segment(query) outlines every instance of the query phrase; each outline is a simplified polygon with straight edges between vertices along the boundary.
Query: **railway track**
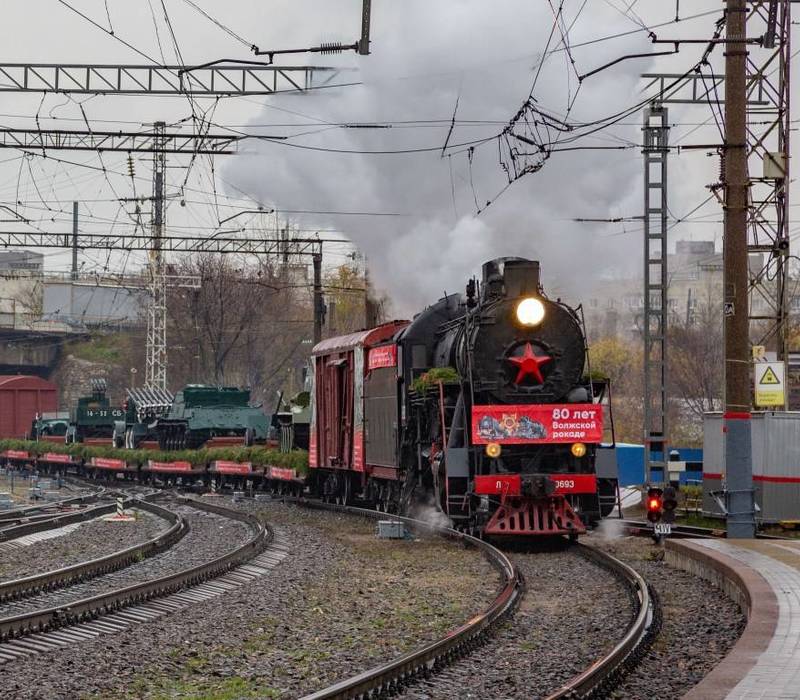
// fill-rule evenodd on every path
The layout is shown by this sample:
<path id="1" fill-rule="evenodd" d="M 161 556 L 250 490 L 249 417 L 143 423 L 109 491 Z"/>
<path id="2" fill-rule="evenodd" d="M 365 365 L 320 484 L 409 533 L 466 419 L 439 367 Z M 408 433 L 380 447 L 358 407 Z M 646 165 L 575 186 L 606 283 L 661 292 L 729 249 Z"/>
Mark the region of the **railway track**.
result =
<path id="1" fill-rule="evenodd" d="M 13 522 L 36 516 L 36 514 L 45 515 L 50 513 L 57 512 L 61 509 L 95 502 L 101 498 L 107 491 L 106 486 L 94 487 L 91 492 L 54 501 L 50 501 L 46 502 L 14 509 L 0 511 L 0 526 L 13 524 Z"/>
<path id="2" fill-rule="evenodd" d="M 412 684 L 416 679 L 429 676 L 456 660 L 467 655 L 483 643 L 499 623 L 514 611 L 524 595 L 524 580 L 508 555 L 487 542 L 456 531 L 397 516 L 390 516 L 416 529 L 440 534 L 480 550 L 501 574 L 502 583 L 498 594 L 487 609 L 438 641 L 305 696 L 302 700 L 334 700 L 391 695 Z M 586 545 L 574 545 L 579 554 L 611 572 L 629 591 L 636 612 L 621 640 L 607 653 L 553 692 L 547 690 L 539 694 L 533 689 L 531 694 L 551 698 L 582 698 L 610 692 L 647 649 L 660 626 L 660 610 L 654 595 L 642 577 L 626 564 L 604 552 Z M 388 517 L 383 513 L 359 508 L 288 499 L 302 505 L 375 519 Z"/>
<path id="3" fill-rule="evenodd" d="M 699 538 L 703 539 L 716 538 L 726 538 L 726 532 L 724 527 L 718 528 L 707 528 L 677 524 L 679 525 L 672 525 L 670 537 L 677 538 Z M 643 536 L 652 536 L 653 532 L 652 524 L 646 521 L 641 521 L 629 519 L 614 521 L 622 524 L 630 533 Z M 756 533 L 756 538 L 763 539 L 781 540 L 786 539 L 790 540 L 794 538 L 762 533 Z"/>
<path id="4" fill-rule="evenodd" d="M 0 583 L 0 604 L 23 599 L 68 586 L 76 582 L 83 582 L 137 563 L 170 547 L 183 537 L 189 529 L 184 518 L 167 509 L 140 499 L 127 499 L 126 507 L 145 510 L 169 523 L 169 527 L 153 539 L 89 561 L 63 567 L 43 573 Z"/>
<path id="5" fill-rule="evenodd" d="M 286 556 L 288 550 L 282 542 L 275 540 L 271 529 L 245 513 L 196 499 L 180 498 L 176 501 L 185 506 L 243 523 L 250 529 L 250 535 L 244 543 L 223 555 L 167 575 L 57 605 L 39 608 L 0 618 L 0 663 L 65 646 L 103 634 L 115 633 L 132 624 L 147 621 L 168 613 L 178 611 L 189 604 L 205 601 L 265 574 Z M 84 563 L 67 575 L 73 577 L 96 569 L 96 561 Z M 29 582 L 17 581 L 9 582 L 11 589 L 30 589 Z M 173 526 L 181 519 L 177 515 Z"/>

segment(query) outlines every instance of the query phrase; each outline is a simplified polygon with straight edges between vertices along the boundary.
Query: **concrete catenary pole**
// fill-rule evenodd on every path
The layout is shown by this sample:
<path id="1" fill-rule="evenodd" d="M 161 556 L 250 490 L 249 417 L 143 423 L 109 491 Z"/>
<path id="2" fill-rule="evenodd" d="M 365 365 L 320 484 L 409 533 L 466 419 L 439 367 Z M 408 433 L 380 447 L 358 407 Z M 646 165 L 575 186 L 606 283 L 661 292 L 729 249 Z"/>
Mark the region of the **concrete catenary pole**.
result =
<path id="1" fill-rule="evenodd" d="M 77 280 L 78 276 L 78 233 L 79 211 L 79 204 L 76 200 L 73 204 L 73 227 L 72 250 L 72 255 L 71 280 Z"/>
<path id="2" fill-rule="evenodd" d="M 747 163 L 746 84 L 747 56 L 746 32 L 748 8 L 746 0 L 726 0 L 725 106 L 724 231 L 724 321 L 725 343 L 725 452 L 728 538 L 753 538 L 755 533 L 752 469 L 749 319 L 748 300 L 748 266 L 747 225 L 749 180 Z"/>

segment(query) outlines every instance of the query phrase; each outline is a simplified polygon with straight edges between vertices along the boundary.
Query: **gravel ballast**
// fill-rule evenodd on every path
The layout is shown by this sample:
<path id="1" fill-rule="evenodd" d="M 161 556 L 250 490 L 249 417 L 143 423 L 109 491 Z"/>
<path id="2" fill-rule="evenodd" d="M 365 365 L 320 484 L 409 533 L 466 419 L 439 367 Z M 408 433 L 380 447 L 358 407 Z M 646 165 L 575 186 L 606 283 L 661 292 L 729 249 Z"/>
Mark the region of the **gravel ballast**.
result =
<path id="1" fill-rule="evenodd" d="M 622 636 L 633 612 L 629 594 L 616 577 L 573 551 L 567 550 L 525 554 L 509 553 L 525 577 L 526 595 L 519 609 L 483 647 L 427 680 L 421 681 L 411 687 L 401 696 L 410 700 L 442 700 L 454 698 L 523 698 L 527 699 L 547 694 L 591 664 L 598 656 L 611 648 Z"/>
<path id="2" fill-rule="evenodd" d="M 21 600 L 0 605 L 0 618 L 16 615 L 54 606 L 62 606 L 74 601 L 119 589 L 178 572 L 223 555 L 246 541 L 251 532 L 246 524 L 189 507 L 166 504 L 168 509 L 183 515 L 190 527 L 188 533 L 179 541 L 167 550 L 123 569 L 71 586 Z M 122 527 L 124 523 L 116 523 L 117 527 Z"/>
<path id="3" fill-rule="evenodd" d="M 108 555 L 154 538 L 169 527 L 169 522 L 140 509 L 135 522 L 107 522 L 100 518 L 82 523 L 77 528 L 62 535 L 26 546 L 4 549 L 0 562 L 0 582 L 42 573 Z"/>
<path id="4" fill-rule="evenodd" d="M 245 506 L 258 511 L 290 545 L 290 556 L 265 576 L 233 590 L 207 604 L 192 605 L 182 612 L 71 648 L 36 656 L 0 667 L 0 696 L 20 698 L 293 698 L 325 686 L 440 637 L 486 607 L 499 590 L 499 575 L 477 551 L 437 538 L 397 541 L 376 540 L 374 521 L 270 503 Z"/>
<path id="5" fill-rule="evenodd" d="M 662 630 L 649 651 L 625 680 L 613 697 L 629 700 L 649 700 L 654 697 L 679 698 L 701 680 L 732 648 L 742 633 L 746 624 L 746 617 L 739 607 L 718 588 L 709 582 L 667 565 L 663 559 L 664 547 L 654 545 L 651 539 L 638 537 L 607 538 L 598 533 L 590 537 L 590 541 L 630 565 L 640 573 L 655 590 L 659 598 L 663 615 Z"/>

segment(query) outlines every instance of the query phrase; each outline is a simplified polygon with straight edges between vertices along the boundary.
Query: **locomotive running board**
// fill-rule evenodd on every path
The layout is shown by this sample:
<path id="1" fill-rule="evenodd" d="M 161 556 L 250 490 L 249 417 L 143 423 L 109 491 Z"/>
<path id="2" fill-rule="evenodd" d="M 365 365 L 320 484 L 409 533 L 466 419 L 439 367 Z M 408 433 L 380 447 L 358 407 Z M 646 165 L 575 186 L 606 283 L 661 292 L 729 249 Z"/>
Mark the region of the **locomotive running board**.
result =
<path id="1" fill-rule="evenodd" d="M 509 536 L 577 535 L 586 533 L 586 528 L 564 496 L 555 495 L 544 499 L 535 499 L 531 497 L 507 496 L 503 498 L 500 505 L 484 528 L 484 535 Z"/>

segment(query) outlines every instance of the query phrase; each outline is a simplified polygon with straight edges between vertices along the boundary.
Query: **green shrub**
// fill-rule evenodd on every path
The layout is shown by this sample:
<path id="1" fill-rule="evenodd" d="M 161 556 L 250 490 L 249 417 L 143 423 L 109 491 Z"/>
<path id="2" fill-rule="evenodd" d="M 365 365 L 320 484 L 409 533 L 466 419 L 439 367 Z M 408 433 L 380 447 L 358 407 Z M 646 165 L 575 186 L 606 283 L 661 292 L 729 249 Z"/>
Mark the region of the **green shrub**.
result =
<path id="1" fill-rule="evenodd" d="M 412 390 L 419 393 L 423 393 L 429 389 L 435 386 L 440 382 L 447 384 L 459 383 L 460 379 L 457 370 L 451 367 L 442 367 L 440 368 L 432 368 L 415 379 L 412 383 Z"/>
<path id="2" fill-rule="evenodd" d="M 193 450 L 164 451 L 141 449 L 133 450 L 97 445 L 84 445 L 80 443 L 64 444 L 8 439 L 2 439 L 0 443 L 0 452 L 11 450 L 27 451 L 36 457 L 48 452 L 68 455 L 88 462 L 92 457 L 123 460 L 132 465 L 144 465 L 149 460 L 164 462 L 187 461 L 196 467 L 201 467 L 217 460 L 237 462 L 251 462 L 256 467 L 274 466 L 295 469 L 300 475 L 308 472 L 308 453 L 303 450 L 295 450 L 286 454 L 267 446 L 204 448 Z"/>

